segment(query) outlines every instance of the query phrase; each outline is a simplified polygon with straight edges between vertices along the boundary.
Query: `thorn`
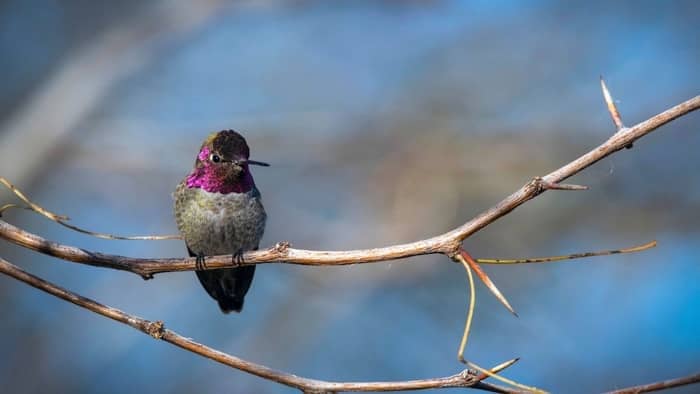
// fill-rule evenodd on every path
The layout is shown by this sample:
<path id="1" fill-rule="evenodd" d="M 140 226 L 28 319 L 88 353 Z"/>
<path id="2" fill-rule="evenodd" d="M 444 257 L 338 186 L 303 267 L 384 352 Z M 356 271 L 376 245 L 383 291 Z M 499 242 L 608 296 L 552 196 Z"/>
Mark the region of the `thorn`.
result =
<path id="1" fill-rule="evenodd" d="M 568 184 L 553 183 L 541 180 L 542 188 L 550 190 L 567 190 L 576 191 L 587 190 L 590 188 L 584 185 Z"/>
<path id="2" fill-rule="evenodd" d="M 517 357 L 500 364 L 496 366 L 491 369 L 491 372 L 496 373 L 498 373 L 508 368 L 516 363 L 520 360 L 520 357 Z"/>
<path id="3" fill-rule="evenodd" d="M 623 123 L 619 112 L 609 91 L 602 75 L 601 74 L 600 81 L 601 87 L 606 104 L 614 124 L 618 131 L 626 127 Z M 632 147 L 632 144 L 630 144 L 625 147 L 628 149 Z"/>
<path id="4" fill-rule="evenodd" d="M 496 374 L 508 368 L 516 363 L 520 360 L 520 356 L 515 358 L 507 361 L 491 368 L 490 371 L 491 373 Z M 476 378 L 476 380 L 480 381 L 485 379 L 489 377 L 486 373 L 480 373 Z"/>
<path id="5" fill-rule="evenodd" d="M 502 294 L 492 281 L 471 256 L 464 249 L 460 249 L 459 253 L 464 259 L 466 261 L 470 268 L 472 268 L 479 278 L 499 301 L 511 312 L 514 316 L 519 317 L 518 315 L 507 300 Z"/>
<path id="6" fill-rule="evenodd" d="M 538 194 L 546 190 L 566 190 L 577 191 L 588 190 L 588 186 L 572 184 L 562 184 L 555 182 L 546 181 L 543 177 L 537 176 L 530 182 L 533 186 Z"/>

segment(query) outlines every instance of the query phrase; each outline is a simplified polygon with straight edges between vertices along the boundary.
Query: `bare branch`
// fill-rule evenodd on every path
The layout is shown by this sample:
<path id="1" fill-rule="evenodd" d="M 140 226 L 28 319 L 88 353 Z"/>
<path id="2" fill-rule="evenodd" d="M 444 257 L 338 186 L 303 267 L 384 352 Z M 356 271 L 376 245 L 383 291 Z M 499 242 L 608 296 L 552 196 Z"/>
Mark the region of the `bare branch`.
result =
<path id="1" fill-rule="evenodd" d="M 236 369 L 309 393 L 353 391 L 361 392 L 396 391 L 465 387 L 500 393 L 515 393 L 513 390 L 481 381 L 509 367 L 519 360 L 517 358 L 498 365 L 489 370 L 481 370 L 480 375 L 475 375 L 468 370 L 446 377 L 419 380 L 388 382 L 331 382 L 306 378 L 280 371 L 224 353 L 194 341 L 166 328 L 162 321 L 150 321 L 102 304 L 53 284 L 29 273 L 1 258 L 0 259 L 0 272 L 56 297 L 72 303 L 80 307 L 127 325 L 149 335 L 155 339 L 159 339 L 196 354 Z M 648 392 L 697 383 L 700 382 L 700 373 L 690 376 L 612 391 L 610 394 L 627 394 Z"/>
<path id="2" fill-rule="evenodd" d="M 196 354 L 228 366 L 272 381 L 310 393 L 341 392 L 345 391 L 366 392 L 417 390 L 439 388 L 468 387 L 495 392 L 511 392 L 513 391 L 483 382 L 467 370 L 447 377 L 405 381 L 387 382 L 332 382 L 306 378 L 280 371 L 227 354 L 194 341 L 166 328 L 162 321 L 150 321 L 102 304 L 41 279 L 0 258 L 0 273 L 10 276 L 40 290 L 93 312 L 132 327 L 149 335 L 155 339 L 159 339 Z"/>
<path id="3" fill-rule="evenodd" d="M 700 383 L 700 372 L 689 376 L 669 380 L 661 381 L 653 383 L 620 389 L 608 392 L 608 394 L 634 394 L 643 393 L 668 389 L 675 387 L 683 386 L 698 383 Z"/>
<path id="4" fill-rule="evenodd" d="M 207 269 L 211 269 L 282 261 L 287 263 L 309 265 L 343 265 L 394 260 L 419 255 L 440 253 L 452 257 L 459 249 L 463 240 L 510 212 L 519 206 L 547 190 L 547 185 L 556 185 L 667 123 L 700 108 L 700 96 L 696 96 L 649 119 L 629 128 L 623 128 L 602 144 L 569 163 L 545 176 L 531 181 L 493 207 L 457 228 L 448 232 L 431 238 L 409 243 L 371 249 L 340 251 L 316 251 L 290 248 L 288 244 L 282 243 L 268 249 L 244 253 L 244 263 L 233 262 L 230 255 L 215 256 L 207 258 Z M 0 220 L 0 236 L 16 244 L 69 261 L 124 270 L 148 277 L 158 273 L 178 271 L 191 271 L 196 269 L 196 258 L 143 259 L 97 253 L 51 242 L 32 234 L 23 231 Z"/>

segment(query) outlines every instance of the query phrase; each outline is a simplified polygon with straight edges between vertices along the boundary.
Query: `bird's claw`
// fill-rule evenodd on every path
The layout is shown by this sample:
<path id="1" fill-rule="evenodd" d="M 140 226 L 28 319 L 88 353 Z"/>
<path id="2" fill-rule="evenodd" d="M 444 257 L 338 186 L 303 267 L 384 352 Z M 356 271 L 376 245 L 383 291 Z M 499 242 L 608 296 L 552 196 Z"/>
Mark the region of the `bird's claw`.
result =
<path id="1" fill-rule="evenodd" d="M 205 257 L 203 254 L 199 254 L 196 256 L 195 269 L 198 271 L 202 271 L 206 269 Z"/>
<path id="2" fill-rule="evenodd" d="M 243 256 L 244 252 L 242 248 L 236 251 L 236 252 L 232 254 L 232 264 L 235 266 L 239 266 L 243 264 L 244 260 Z"/>

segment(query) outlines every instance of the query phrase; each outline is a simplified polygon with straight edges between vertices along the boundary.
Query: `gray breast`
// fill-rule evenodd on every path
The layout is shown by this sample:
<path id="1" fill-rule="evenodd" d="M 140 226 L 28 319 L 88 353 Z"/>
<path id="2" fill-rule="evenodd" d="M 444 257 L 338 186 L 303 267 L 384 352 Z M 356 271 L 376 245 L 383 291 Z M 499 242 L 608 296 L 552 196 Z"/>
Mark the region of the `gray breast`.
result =
<path id="1" fill-rule="evenodd" d="M 181 183 L 175 193 L 175 213 L 177 225 L 189 248 L 196 254 L 212 255 L 229 254 L 234 253 L 240 249 L 245 251 L 257 249 L 260 240 L 263 234 L 266 217 L 259 193 L 256 188 L 246 193 L 211 193 L 198 188 L 188 188 Z"/>

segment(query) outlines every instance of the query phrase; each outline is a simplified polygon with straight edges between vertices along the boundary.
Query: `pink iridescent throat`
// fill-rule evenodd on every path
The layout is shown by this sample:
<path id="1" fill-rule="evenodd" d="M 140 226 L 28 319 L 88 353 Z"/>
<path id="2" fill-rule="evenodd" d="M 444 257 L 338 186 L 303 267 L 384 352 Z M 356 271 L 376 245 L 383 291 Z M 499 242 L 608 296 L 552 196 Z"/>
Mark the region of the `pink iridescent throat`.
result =
<path id="1" fill-rule="evenodd" d="M 194 169 L 192 173 L 187 176 L 186 181 L 187 188 L 200 188 L 208 192 L 225 194 L 232 193 L 245 193 L 251 191 L 255 185 L 247 164 L 243 164 L 244 170 L 240 178 L 233 181 L 221 175 L 222 171 L 216 165 L 209 161 L 210 149 L 205 146 L 199 153 L 198 158 L 203 165 Z"/>

